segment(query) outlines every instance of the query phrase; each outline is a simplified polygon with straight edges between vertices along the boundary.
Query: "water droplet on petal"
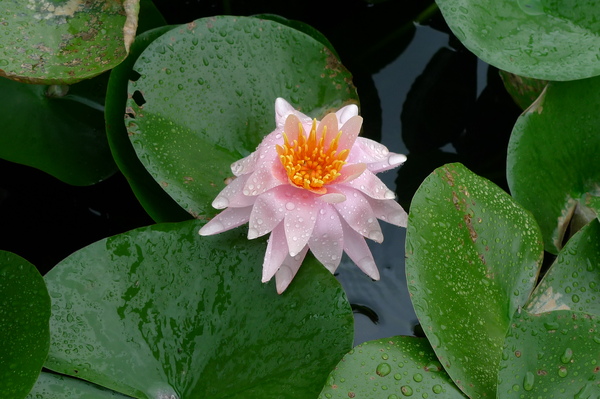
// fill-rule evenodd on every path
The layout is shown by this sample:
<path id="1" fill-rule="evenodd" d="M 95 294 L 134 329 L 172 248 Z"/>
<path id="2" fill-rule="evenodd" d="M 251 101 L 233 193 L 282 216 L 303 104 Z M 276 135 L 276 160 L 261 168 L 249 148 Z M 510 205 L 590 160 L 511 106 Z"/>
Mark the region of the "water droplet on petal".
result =
<path id="1" fill-rule="evenodd" d="M 295 204 L 291 202 L 287 202 L 285 206 L 287 210 L 291 210 L 290 211 L 295 209 Z"/>

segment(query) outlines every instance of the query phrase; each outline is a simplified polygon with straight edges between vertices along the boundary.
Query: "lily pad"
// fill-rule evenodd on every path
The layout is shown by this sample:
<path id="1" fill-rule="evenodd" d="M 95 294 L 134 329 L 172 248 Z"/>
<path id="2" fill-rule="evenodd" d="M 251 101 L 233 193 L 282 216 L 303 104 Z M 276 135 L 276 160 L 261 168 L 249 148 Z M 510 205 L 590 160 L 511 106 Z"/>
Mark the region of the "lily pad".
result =
<path id="1" fill-rule="evenodd" d="M 445 372 L 426 339 L 403 336 L 397 336 L 383 339 L 365 342 L 355 347 L 345 356 L 331 373 L 323 390 L 318 399 L 347 398 L 371 398 L 375 399 L 384 398 L 398 399 L 403 397 L 412 396 L 423 398 L 440 396 L 448 399 L 465 397 Z"/>
<path id="2" fill-rule="evenodd" d="M 191 215 L 182 209 L 160 186 L 151 176 L 137 157 L 132 144 L 128 136 L 124 121 L 126 111 L 127 93 L 127 86 L 129 81 L 139 78 L 131 69 L 139 56 L 152 41 L 166 32 L 174 28 L 174 26 L 164 26 L 149 30 L 137 36 L 135 41 L 132 45 L 127 59 L 111 71 L 106 97 L 106 106 L 105 115 L 107 136 L 111 151 L 120 170 L 126 178 L 138 200 L 149 215 L 157 222 L 175 222 L 190 219 Z"/>
<path id="3" fill-rule="evenodd" d="M 61 375 L 46 372 L 42 372 L 33 388 L 26 398 L 27 399 L 85 399 L 126 399 L 130 397 L 87 382 L 82 380 Z"/>
<path id="4" fill-rule="evenodd" d="M 536 314 L 556 310 L 570 310 L 589 313 L 600 317 L 600 222 L 595 219 L 570 239 L 533 293 L 527 306 L 528 312 Z"/>
<path id="5" fill-rule="evenodd" d="M 513 129 L 508 148 L 507 165 L 507 178 L 510 190 L 515 200 L 533 213 L 542 231 L 546 251 L 557 254 L 562 247 L 564 236 L 573 214 L 583 213 L 588 195 L 600 195 L 600 116 L 600 77 L 578 81 L 549 83 L 546 89 L 540 96 L 517 121 Z"/>
<path id="6" fill-rule="evenodd" d="M 455 35 L 467 48 L 484 61 L 500 69 L 519 75 L 538 79 L 559 81 L 581 79 L 600 75 L 600 63 L 596 57 L 600 46 L 600 8 L 595 0 L 570 0 L 566 1 L 548 0 L 436 0 L 438 5 L 446 21 Z"/>
<path id="7" fill-rule="evenodd" d="M 69 86 L 59 85 L 51 86 L 27 84 L 0 78 L 0 101 L 3 111 L 3 125 L 0 137 L 0 158 L 37 168 L 69 184 L 80 186 L 91 185 L 110 177 L 117 169 L 112 157 L 106 137 L 103 112 L 108 75 L 103 75 Z"/>
<path id="8" fill-rule="evenodd" d="M 540 232 L 531 214 L 515 203 L 509 195 L 489 181 L 476 175 L 460 164 L 456 163 L 437 168 L 419 187 L 412 201 L 408 222 L 406 242 L 406 270 L 408 287 L 416 313 L 424 331 L 440 361 L 454 382 L 470 397 L 495 396 L 496 380 L 505 333 L 515 310 L 524 305 L 535 284 L 543 253 Z"/>
<path id="9" fill-rule="evenodd" d="M 53 268 L 45 277 L 53 300 L 51 323 L 52 344 L 45 367 L 60 373 L 78 377 L 131 396 L 143 398 L 167 397 L 172 398 L 254 398 L 277 397 L 284 392 L 289 399 L 315 397 L 323 387 L 327 375 L 343 355 L 351 349 L 353 336 L 353 315 L 343 290 L 334 277 L 314 259 L 305 262 L 293 282 L 283 295 L 277 295 L 274 283 L 261 284 L 261 264 L 266 246 L 264 241 L 248 241 L 242 232 L 234 231 L 210 237 L 200 237 L 197 232 L 202 223 L 194 220 L 180 223 L 153 225 L 99 241 L 75 253 Z"/>
<path id="10" fill-rule="evenodd" d="M 516 315 L 506 338 L 498 380 L 498 398 L 508 399 L 533 398 L 555 399 L 570 398 L 596 398 L 600 396 L 600 383 L 598 376 L 600 369 L 600 327 L 597 316 L 566 310 L 558 310 L 537 315 L 528 314 L 524 311 Z"/>
<path id="11" fill-rule="evenodd" d="M 24 398 L 31 389 L 37 379 L 48 352 L 50 338 L 48 321 L 50 317 L 50 300 L 42 277 L 36 268 L 32 264 L 15 254 L 0 250 L 0 343 L 0 391 L 3 397 L 14 399 Z"/>
<path id="12" fill-rule="evenodd" d="M 520 76 L 501 70 L 500 69 L 499 73 L 505 87 L 508 92 L 519 107 L 524 110 L 528 108 L 539 96 L 549 81 L 524 77 Z"/>
<path id="13" fill-rule="evenodd" d="M 251 153 L 265 136 L 275 128 L 274 102 L 277 97 L 283 97 L 306 113 L 319 118 L 328 112 L 351 102 L 357 103 L 357 95 L 350 74 L 323 44 L 302 32 L 276 22 L 248 17 L 219 16 L 201 19 L 169 31 L 151 43 L 137 60 L 134 69 L 141 77 L 129 83 L 127 128 L 138 157 L 152 176 L 176 202 L 193 216 L 208 218 L 217 213 L 209 204 L 225 185 L 224 180 L 232 176 L 230 164 Z"/>
<path id="14" fill-rule="evenodd" d="M 138 0 L 117 0 L 108 2 L 103 0 L 37 1 L 5 0 L 0 3 L 0 23 L 3 27 L 3 45 L 0 49 L 0 75 L 22 82 L 44 84 L 71 84 L 95 76 L 116 66 L 126 57 L 129 47 L 135 36 L 139 7 Z"/>

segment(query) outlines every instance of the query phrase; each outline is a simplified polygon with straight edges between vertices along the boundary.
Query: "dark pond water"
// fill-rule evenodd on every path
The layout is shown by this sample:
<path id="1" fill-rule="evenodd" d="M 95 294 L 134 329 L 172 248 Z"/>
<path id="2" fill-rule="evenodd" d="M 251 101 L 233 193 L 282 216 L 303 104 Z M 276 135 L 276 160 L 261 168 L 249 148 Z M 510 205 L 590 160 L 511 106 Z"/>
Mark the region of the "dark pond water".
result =
<path id="1" fill-rule="evenodd" d="M 364 134 L 385 144 L 392 151 L 408 154 L 408 162 L 398 170 L 381 174 L 382 179 L 397 192 L 400 203 L 408 210 L 412 196 L 420 183 L 431 171 L 447 162 L 461 162 L 474 171 L 506 189 L 505 174 L 506 145 L 513 124 L 520 111 L 505 92 L 496 70 L 479 61 L 461 46 L 449 32 L 430 1 L 406 1 L 393 0 L 371 4 L 365 1 L 330 1 L 334 14 L 323 11 L 322 1 L 226 1 L 222 2 L 161 0 L 156 2 L 169 23 L 185 23 L 197 18 L 223 13 L 250 15 L 257 13 L 273 13 L 309 23 L 325 34 L 337 49 L 343 62 L 351 71 L 361 99 L 361 113 L 365 119 Z M 101 183 L 88 187 L 72 187 L 34 169 L 0 160 L 0 249 L 15 252 L 35 264 L 43 273 L 72 252 L 99 239 L 153 223 L 138 203 L 120 172 Z M 396 335 L 412 335 L 417 322 L 407 291 L 404 270 L 404 245 L 406 229 L 383 224 L 384 244 L 369 243 L 381 272 L 381 281 L 373 282 L 346 258 L 337 275 L 356 311 L 356 328 L 355 343 Z M 418 26 L 410 21 L 420 15 L 424 18 Z"/>

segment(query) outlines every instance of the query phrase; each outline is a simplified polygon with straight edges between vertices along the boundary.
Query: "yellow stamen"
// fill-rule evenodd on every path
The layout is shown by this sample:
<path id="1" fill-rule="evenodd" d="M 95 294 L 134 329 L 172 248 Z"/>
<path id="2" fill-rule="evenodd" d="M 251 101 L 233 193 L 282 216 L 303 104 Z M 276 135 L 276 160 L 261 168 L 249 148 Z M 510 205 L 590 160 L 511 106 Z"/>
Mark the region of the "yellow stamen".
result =
<path id="1" fill-rule="evenodd" d="M 328 192 L 324 186 L 334 181 L 341 175 L 340 171 L 350 151 L 346 149 L 338 153 L 336 152 L 342 132 L 338 132 L 337 136 L 329 143 L 325 143 L 326 131 L 327 127 L 325 125 L 319 139 L 316 133 L 316 119 L 314 119 L 307 139 L 302 124 L 299 122 L 299 130 L 298 139 L 290 143 L 285 132 L 283 134 L 284 142 L 283 146 L 276 145 L 280 160 L 287 173 L 290 182 L 299 187 L 318 193 Z"/>

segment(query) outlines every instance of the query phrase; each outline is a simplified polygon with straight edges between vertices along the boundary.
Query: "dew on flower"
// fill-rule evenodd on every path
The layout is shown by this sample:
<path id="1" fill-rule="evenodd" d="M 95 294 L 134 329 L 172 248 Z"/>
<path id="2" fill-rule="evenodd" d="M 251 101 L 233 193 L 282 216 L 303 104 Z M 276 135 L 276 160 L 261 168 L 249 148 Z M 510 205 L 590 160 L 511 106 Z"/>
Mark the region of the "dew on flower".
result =
<path id="1" fill-rule="evenodd" d="M 333 273 L 339 265 L 343 250 L 370 278 L 379 279 L 379 274 L 365 238 L 381 243 L 384 238 L 377 219 L 406 228 L 407 214 L 395 200 L 395 195 L 375 174 L 398 166 L 406 160 L 405 155 L 392 153 L 383 145 L 359 136 L 362 120 L 355 105 L 348 105 L 334 113 L 328 114 L 320 121 L 312 119 L 296 110 L 285 100 L 278 98 L 275 102 L 275 130 L 266 136 L 255 152 L 231 165 L 231 170 L 241 182 L 227 187 L 212 201 L 215 208 L 224 210 L 199 230 L 201 235 L 217 234 L 249 222 L 248 240 L 270 233 L 263 265 L 263 282 L 269 281 L 275 275 L 277 290 L 281 294 L 293 280 L 308 250 Z"/>

